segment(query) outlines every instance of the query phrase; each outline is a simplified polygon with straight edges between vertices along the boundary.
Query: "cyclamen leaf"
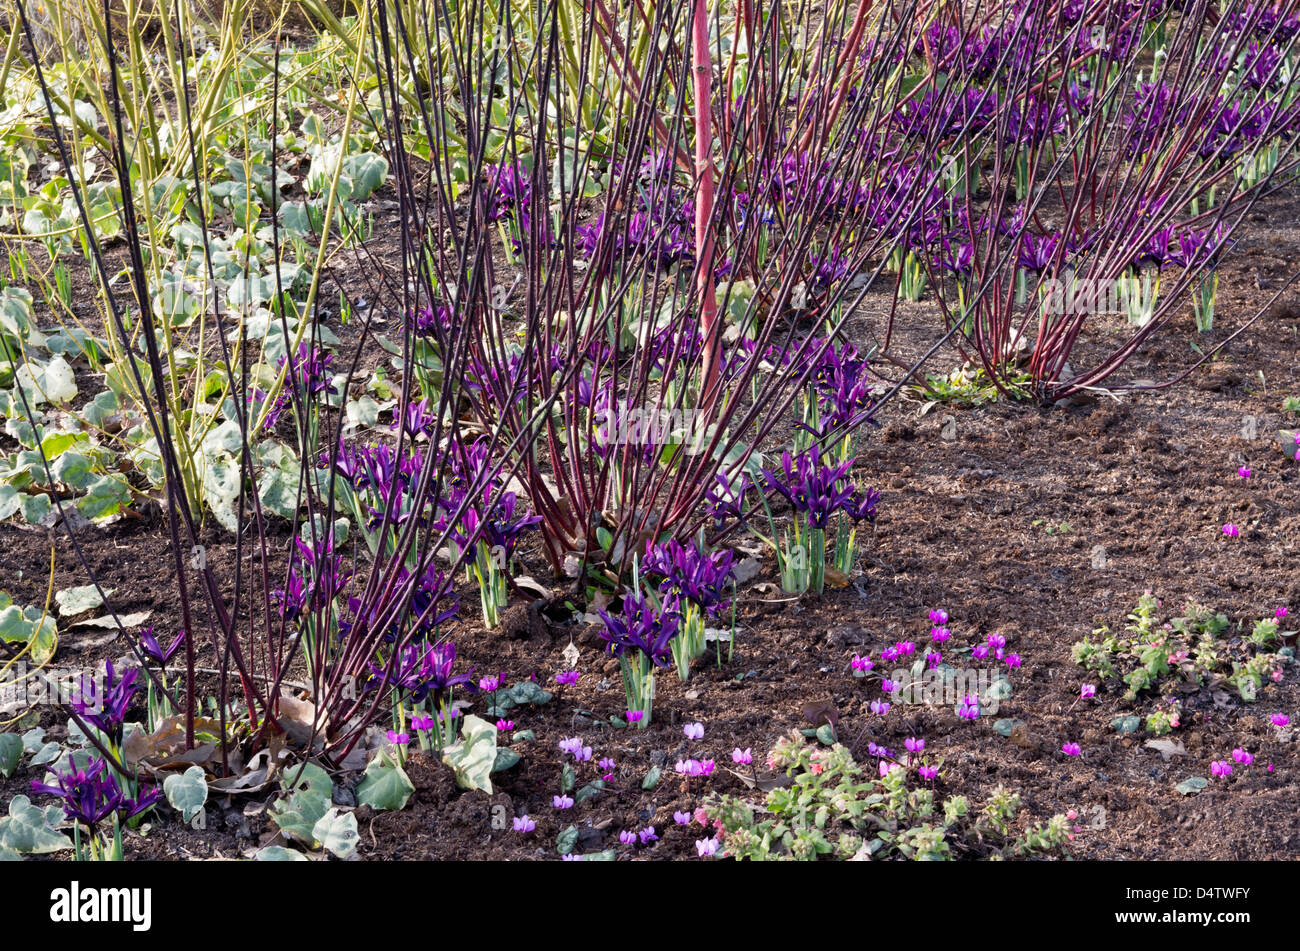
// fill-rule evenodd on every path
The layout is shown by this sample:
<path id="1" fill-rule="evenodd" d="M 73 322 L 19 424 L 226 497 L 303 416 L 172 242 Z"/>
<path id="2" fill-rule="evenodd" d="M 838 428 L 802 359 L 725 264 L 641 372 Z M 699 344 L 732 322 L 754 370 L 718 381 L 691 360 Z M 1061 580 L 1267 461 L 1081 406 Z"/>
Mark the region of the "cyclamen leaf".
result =
<path id="1" fill-rule="evenodd" d="M 443 759 L 455 772 L 458 785 L 467 789 L 480 789 L 491 795 L 493 791 L 490 775 L 496 760 L 496 729 L 494 725 L 474 715 L 466 715 L 461 728 L 463 740 L 443 750 Z"/>
<path id="2" fill-rule="evenodd" d="M 355 815 L 350 812 L 342 813 L 336 808 L 332 808 L 315 823 L 312 834 L 322 847 L 341 859 L 346 859 L 356 851 L 358 838 L 358 829 Z"/>
<path id="3" fill-rule="evenodd" d="M 205 773 L 202 767 L 196 765 L 190 767 L 182 774 L 168 776 L 164 781 L 164 793 L 169 803 L 180 812 L 185 822 L 191 822 L 202 810 L 206 802 L 208 791 Z"/>
<path id="4" fill-rule="evenodd" d="M 400 766 L 385 763 L 376 758 L 369 766 L 363 779 L 356 789 L 357 802 L 379 810 L 399 810 L 404 808 L 416 788 Z"/>
<path id="5" fill-rule="evenodd" d="M 47 854 L 71 848 L 73 843 L 67 836 L 54 830 L 52 826 L 62 819 L 62 811 L 56 805 L 44 810 L 33 805 L 27 795 L 17 795 L 10 803 L 8 817 L 0 818 L 0 849 L 6 849 L 22 854 Z"/>
<path id="6" fill-rule="evenodd" d="M 22 738 L 18 734 L 10 733 L 0 733 L 0 774 L 6 778 L 12 777 L 17 768 L 24 746 Z"/>

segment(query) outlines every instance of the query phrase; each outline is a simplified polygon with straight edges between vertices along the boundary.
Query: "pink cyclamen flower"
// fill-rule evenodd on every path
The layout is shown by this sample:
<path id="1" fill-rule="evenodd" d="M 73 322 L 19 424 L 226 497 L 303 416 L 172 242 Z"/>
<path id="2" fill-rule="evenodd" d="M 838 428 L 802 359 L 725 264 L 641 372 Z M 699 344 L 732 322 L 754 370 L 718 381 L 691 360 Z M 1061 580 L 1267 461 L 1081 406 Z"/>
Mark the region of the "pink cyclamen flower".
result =
<path id="1" fill-rule="evenodd" d="M 607 772 L 613 770 L 617 764 L 612 758 L 604 757 L 598 763 L 598 767 L 602 770 Z"/>
<path id="2" fill-rule="evenodd" d="M 876 700 L 871 702 L 870 707 L 871 713 L 882 716 L 887 715 L 891 707 L 889 703 Z"/>
<path id="3" fill-rule="evenodd" d="M 878 762 L 879 775 L 883 778 L 887 776 L 889 773 L 896 765 L 883 759 Z"/>
<path id="4" fill-rule="evenodd" d="M 931 638 L 934 643 L 943 643 L 947 641 L 951 638 L 951 631 L 945 626 L 935 626 L 931 632 Z"/>
<path id="5" fill-rule="evenodd" d="M 659 838 L 655 830 L 655 826 L 650 825 L 636 833 L 641 845 L 645 845 L 652 841 L 658 841 Z"/>
<path id="6" fill-rule="evenodd" d="M 1096 685 L 1086 683 L 1081 685 L 1080 690 L 1080 699 L 1086 699 L 1093 698 L 1096 693 Z"/>
<path id="7" fill-rule="evenodd" d="M 1021 667 L 1021 660 L 1018 653 L 1011 653 L 1006 655 L 1004 661 L 1009 668 L 1016 669 Z"/>
<path id="8" fill-rule="evenodd" d="M 928 669 L 937 669 L 942 661 L 942 654 L 938 651 L 927 651 L 925 655 L 926 664 Z"/>
<path id="9" fill-rule="evenodd" d="M 918 774 L 923 780 L 930 781 L 934 779 L 938 773 L 938 768 L 927 766 L 919 766 L 917 770 Z"/>
<path id="10" fill-rule="evenodd" d="M 674 822 L 678 825 L 688 825 L 692 819 L 692 815 L 690 812 L 682 811 L 674 811 L 673 816 Z"/>
<path id="11" fill-rule="evenodd" d="M 914 642 L 910 641 L 901 641 L 896 643 L 895 648 L 899 656 L 908 656 L 914 653 L 916 648 Z"/>
<path id="12" fill-rule="evenodd" d="M 683 728 L 683 732 L 688 740 L 695 740 L 702 739 L 704 735 L 704 726 L 701 722 L 686 723 Z"/>
<path id="13" fill-rule="evenodd" d="M 1235 748 L 1232 752 L 1232 757 L 1238 763 L 1248 766 L 1254 763 L 1254 756 L 1243 748 Z"/>
<path id="14" fill-rule="evenodd" d="M 905 740 L 905 748 L 912 753 L 921 753 L 925 748 L 925 740 L 917 738 L 910 737 Z"/>
<path id="15" fill-rule="evenodd" d="M 514 726 L 514 721 L 502 718 L 504 719 L 498 719 L 496 723 L 496 729 L 501 732 L 513 730 Z"/>
<path id="16" fill-rule="evenodd" d="M 714 856 L 717 852 L 720 844 L 716 838 L 707 838 L 700 840 L 696 840 L 695 846 L 699 857 L 709 857 Z"/>
<path id="17" fill-rule="evenodd" d="M 949 619 L 948 613 L 942 609 L 934 609 L 929 612 L 929 618 L 932 624 L 937 626 L 946 624 Z"/>
<path id="18" fill-rule="evenodd" d="M 581 738 L 577 737 L 567 737 L 558 742 L 558 746 L 564 752 L 574 756 L 575 760 L 582 762 L 590 761 L 593 754 L 592 747 L 583 745 Z"/>
<path id="19" fill-rule="evenodd" d="M 964 697 L 958 710 L 958 716 L 967 720 L 974 720 L 979 717 L 978 698 L 973 695 Z"/>
<path id="20" fill-rule="evenodd" d="M 499 689 L 501 682 L 501 675 L 486 676 L 480 679 L 479 684 L 479 688 L 486 692 L 491 692 Z"/>
<path id="21" fill-rule="evenodd" d="M 555 678 L 556 683 L 560 685 L 566 686 L 575 684 L 578 680 L 580 676 L 580 672 L 576 670 L 558 673 Z"/>
<path id="22" fill-rule="evenodd" d="M 553 797 L 553 806 L 557 809 L 566 810 L 573 807 L 575 801 L 572 797 L 565 795 L 557 795 Z"/>
<path id="23" fill-rule="evenodd" d="M 630 830 L 624 830 L 620 832 L 619 837 L 620 842 L 626 845 L 634 845 L 637 841 L 637 834 Z"/>
<path id="24" fill-rule="evenodd" d="M 410 743 L 410 734 L 405 732 L 399 733 L 393 730 L 388 730 L 386 734 L 388 741 L 395 745 L 406 745 Z"/>
<path id="25" fill-rule="evenodd" d="M 1245 465 L 1238 468 L 1238 475 L 1243 479 L 1249 479 L 1251 476 L 1251 469 Z"/>
<path id="26" fill-rule="evenodd" d="M 874 667 L 874 663 L 868 658 L 855 654 L 851 661 L 851 668 L 856 672 L 865 672 L 870 670 Z"/>
<path id="27" fill-rule="evenodd" d="M 1232 523 L 1228 523 L 1223 526 L 1223 535 L 1230 537 L 1239 537 L 1239 529 L 1237 525 Z"/>
<path id="28" fill-rule="evenodd" d="M 1288 609 L 1285 607 L 1278 607 L 1275 612 L 1275 617 L 1280 620 L 1286 617 L 1288 613 Z"/>
<path id="29" fill-rule="evenodd" d="M 1213 761 L 1211 764 L 1211 773 L 1213 776 L 1225 778 L 1231 775 L 1233 771 L 1233 766 L 1229 763 L 1225 761 Z"/>
<path id="30" fill-rule="evenodd" d="M 626 713 L 626 720 L 630 723 L 639 723 L 644 717 L 644 711 L 636 710 L 628 710 Z"/>
<path id="31" fill-rule="evenodd" d="M 1275 726 L 1282 727 L 1289 725 L 1290 721 L 1289 716 L 1284 713 L 1275 713 L 1271 715 L 1271 721 Z"/>
<path id="32" fill-rule="evenodd" d="M 412 715 L 411 724 L 414 729 L 421 732 L 432 730 L 436 721 L 431 715 Z"/>
<path id="33" fill-rule="evenodd" d="M 1081 756 L 1081 748 L 1079 744 L 1074 742 L 1068 742 L 1062 745 L 1061 750 L 1063 753 L 1069 756 Z"/>
<path id="34" fill-rule="evenodd" d="M 536 827 L 536 822 L 530 818 L 526 813 L 524 816 L 514 818 L 512 821 L 514 831 L 524 834 L 534 831 Z"/>
<path id="35" fill-rule="evenodd" d="M 1272 672 L 1271 678 L 1274 682 L 1279 683 L 1283 680 L 1283 673 L 1280 667 Z"/>
<path id="36" fill-rule="evenodd" d="M 989 647 L 986 645 L 980 645 L 972 648 L 972 657 L 979 659 L 986 659 L 989 655 Z"/>
<path id="37" fill-rule="evenodd" d="M 895 692 L 900 686 L 898 683 L 887 678 L 884 678 L 881 683 L 881 688 L 886 694 Z"/>
<path id="38" fill-rule="evenodd" d="M 753 763 L 752 748 L 747 748 L 743 750 L 738 747 L 733 750 L 731 755 L 733 762 L 740 765 L 749 765 Z"/>

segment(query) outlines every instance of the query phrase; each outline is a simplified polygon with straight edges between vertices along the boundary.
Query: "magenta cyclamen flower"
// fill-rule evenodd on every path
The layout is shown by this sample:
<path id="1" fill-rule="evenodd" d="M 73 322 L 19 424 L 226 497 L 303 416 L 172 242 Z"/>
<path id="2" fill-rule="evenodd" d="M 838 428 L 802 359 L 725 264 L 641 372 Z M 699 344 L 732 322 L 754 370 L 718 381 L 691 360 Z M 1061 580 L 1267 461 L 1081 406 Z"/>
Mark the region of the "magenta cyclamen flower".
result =
<path id="1" fill-rule="evenodd" d="M 959 717 L 968 720 L 976 720 L 979 716 L 978 698 L 973 695 L 968 695 L 963 699 L 957 712 Z"/>
<path id="2" fill-rule="evenodd" d="M 640 844 L 645 845 L 653 841 L 658 841 L 659 838 L 655 831 L 655 827 L 652 825 L 641 830 L 636 834 Z"/>
<path id="3" fill-rule="evenodd" d="M 733 750 L 732 755 L 733 762 L 740 765 L 749 765 L 753 763 L 752 748 L 747 748 L 743 750 L 737 747 Z"/>
<path id="4" fill-rule="evenodd" d="M 491 692 L 499 689 L 501 682 L 501 674 L 481 678 L 479 682 L 479 689 L 487 692 Z"/>
<path id="5" fill-rule="evenodd" d="M 512 730 L 515 726 L 514 721 L 502 718 L 496 721 L 496 729 L 500 732 Z"/>
<path id="6" fill-rule="evenodd" d="M 1288 609 L 1285 607 L 1278 607 L 1275 612 L 1275 617 L 1280 620 L 1286 617 L 1288 613 Z"/>
<path id="7" fill-rule="evenodd" d="M 1021 660 L 1018 653 L 1008 653 L 1004 659 L 1004 661 L 1009 668 L 1015 669 L 1021 667 Z"/>
<path id="8" fill-rule="evenodd" d="M 905 740 L 905 748 L 912 753 L 921 753 L 925 748 L 925 740 L 917 738 L 910 737 Z"/>
<path id="9" fill-rule="evenodd" d="M 1289 725 L 1290 721 L 1289 716 L 1283 713 L 1275 713 L 1271 715 L 1271 721 L 1275 726 L 1282 727 Z"/>
<path id="10" fill-rule="evenodd" d="M 644 711 L 634 710 L 625 711 L 625 717 L 628 723 L 636 723 L 641 721 L 644 717 Z"/>
<path id="11" fill-rule="evenodd" d="M 949 615 L 945 610 L 939 609 L 934 609 L 929 612 L 929 619 L 934 626 L 938 627 L 946 624 L 949 619 Z"/>
<path id="12" fill-rule="evenodd" d="M 576 670 L 558 673 L 555 678 L 556 683 L 563 686 L 569 686 L 577 683 L 580 673 Z"/>
<path id="13" fill-rule="evenodd" d="M 1223 535 L 1230 537 L 1239 537 L 1239 529 L 1237 525 L 1232 523 L 1228 523 L 1223 526 Z"/>
<path id="14" fill-rule="evenodd" d="M 386 734 L 388 741 L 395 745 L 407 745 L 410 741 L 410 734 L 405 732 L 399 733 L 393 730 L 388 730 Z"/>
<path id="15" fill-rule="evenodd" d="M 887 694 L 895 692 L 899 687 L 901 685 L 887 678 L 883 678 L 881 684 L 881 689 Z"/>
<path id="16" fill-rule="evenodd" d="M 695 740 L 702 739 L 704 735 L 704 727 L 702 723 L 696 722 L 684 724 L 683 732 L 688 740 Z"/>
<path id="17" fill-rule="evenodd" d="M 425 732 L 432 730 L 435 724 L 435 720 L 432 716 L 416 714 L 412 716 L 411 721 L 412 728 L 418 731 Z"/>
<path id="18" fill-rule="evenodd" d="M 943 643 L 949 640 L 951 636 L 951 632 L 947 627 L 941 626 L 936 626 L 931 630 L 931 635 L 933 643 Z"/>
<path id="19" fill-rule="evenodd" d="M 851 668 L 856 672 L 865 672 L 871 670 L 874 666 L 874 662 L 867 658 L 855 654 L 851 661 Z"/>
<path id="20" fill-rule="evenodd" d="M 890 703 L 879 701 L 872 701 L 870 705 L 870 709 L 873 714 L 884 716 L 887 715 L 891 707 Z"/>
<path id="21" fill-rule="evenodd" d="M 918 774 L 923 780 L 930 781 L 934 779 L 938 773 L 938 769 L 934 767 L 924 766 L 919 766 L 917 770 Z"/>
<path id="22" fill-rule="evenodd" d="M 1245 466 L 1241 466 L 1238 470 L 1238 474 L 1241 478 L 1245 479 L 1249 479 L 1252 473 L 1250 468 Z"/>
<path id="23" fill-rule="evenodd" d="M 1093 698 L 1096 693 L 1096 685 L 1086 683 L 1081 685 L 1080 690 L 1080 699 L 1086 699 Z"/>
<path id="24" fill-rule="evenodd" d="M 1078 743 L 1068 742 L 1062 745 L 1061 750 L 1063 753 L 1069 756 L 1081 756 L 1081 748 Z"/>
<path id="25" fill-rule="evenodd" d="M 1210 770 L 1213 776 L 1225 778 L 1231 775 L 1233 771 L 1233 766 L 1229 763 L 1225 761 L 1212 761 Z"/>
<path id="26" fill-rule="evenodd" d="M 1254 760 L 1254 755 L 1242 748 L 1235 748 L 1232 752 L 1232 757 L 1236 762 L 1247 766 L 1253 764 Z"/>
<path id="27" fill-rule="evenodd" d="M 536 827 L 536 822 L 530 818 L 526 813 L 524 816 L 514 818 L 512 821 L 514 831 L 524 834 L 534 831 Z"/>
<path id="28" fill-rule="evenodd" d="M 598 762 L 598 767 L 603 771 L 608 772 L 613 770 L 617 764 L 612 758 L 604 757 Z"/>

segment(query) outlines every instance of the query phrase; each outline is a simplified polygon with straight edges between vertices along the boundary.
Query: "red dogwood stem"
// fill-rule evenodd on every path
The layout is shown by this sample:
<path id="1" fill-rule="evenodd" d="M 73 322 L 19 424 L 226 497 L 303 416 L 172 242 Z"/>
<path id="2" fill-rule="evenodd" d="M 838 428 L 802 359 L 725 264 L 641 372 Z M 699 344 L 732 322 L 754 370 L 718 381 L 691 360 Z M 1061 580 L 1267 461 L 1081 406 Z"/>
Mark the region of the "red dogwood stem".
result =
<path id="1" fill-rule="evenodd" d="M 716 396 L 721 342 L 713 275 L 713 239 L 711 222 L 714 196 L 714 176 L 711 155 L 712 126 L 711 117 L 711 62 L 708 41 L 708 0 L 696 0 L 693 15 L 693 58 L 695 102 L 695 172 L 697 179 L 695 211 L 695 247 L 697 267 L 696 283 L 699 308 L 699 323 L 704 342 L 701 391 L 701 402 L 707 406 Z"/>

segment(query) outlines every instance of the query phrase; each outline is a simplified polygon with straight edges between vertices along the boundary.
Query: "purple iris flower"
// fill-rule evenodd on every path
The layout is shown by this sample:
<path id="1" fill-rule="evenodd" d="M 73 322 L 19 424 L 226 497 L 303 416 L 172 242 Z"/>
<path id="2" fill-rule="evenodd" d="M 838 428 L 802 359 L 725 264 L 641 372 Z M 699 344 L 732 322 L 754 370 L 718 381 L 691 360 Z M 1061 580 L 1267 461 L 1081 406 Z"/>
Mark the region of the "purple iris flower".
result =
<path id="1" fill-rule="evenodd" d="M 162 647 L 154 634 L 153 627 L 151 624 L 140 631 L 139 651 L 160 666 L 165 666 L 175 654 L 186 638 L 186 632 L 182 629 L 166 648 Z"/>
<path id="2" fill-rule="evenodd" d="M 101 686 L 93 677 L 82 677 L 80 687 L 70 702 L 70 706 L 87 721 L 107 734 L 114 734 L 121 726 L 138 687 L 136 683 L 140 672 L 133 668 L 123 670 L 119 677 L 112 661 L 105 661 L 105 677 Z"/>
<path id="3" fill-rule="evenodd" d="M 603 609 L 598 610 L 605 627 L 599 634 L 607 643 L 610 653 L 620 656 L 628 649 L 639 650 L 658 667 L 668 667 L 671 661 L 670 642 L 678 634 L 680 619 L 674 612 L 658 612 L 649 601 L 630 593 L 624 596 L 621 615 L 612 616 Z"/>
<path id="4" fill-rule="evenodd" d="M 643 568 L 647 574 L 663 576 L 659 591 L 667 598 L 685 597 L 714 617 L 729 604 L 724 598 L 725 587 L 733 572 L 734 551 L 724 550 L 706 553 L 695 539 L 686 547 L 675 539 L 671 539 L 666 543 L 658 546 L 648 541 Z"/>
<path id="5" fill-rule="evenodd" d="M 72 769 L 63 773 L 55 773 L 55 783 L 32 782 L 32 791 L 55 796 L 63 800 L 63 808 L 67 818 L 83 823 L 92 828 L 115 812 L 123 819 L 130 818 L 146 810 L 161 798 L 161 792 L 153 787 L 143 789 L 136 799 L 126 797 L 104 759 L 96 758 L 84 769 Z"/>
<path id="6" fill-rule="evenodd" d="M 870 489 L 865 495 L 859 495 L 854 486 L 845 479 L 855 460 L 850 459 L 835 465 L 822 465 L 819 447 L 814 446 L 793 460 L 787 451 L 782 458 L 782 478 L 769 469 L 762 470 L 767 486 L 785 498 L 797 512 L 805 514 L 810 528 L 825 529 L 831 516 L 838 511 L 843 511 L 855 520 L 874 517 L 879 494 Z"/>

